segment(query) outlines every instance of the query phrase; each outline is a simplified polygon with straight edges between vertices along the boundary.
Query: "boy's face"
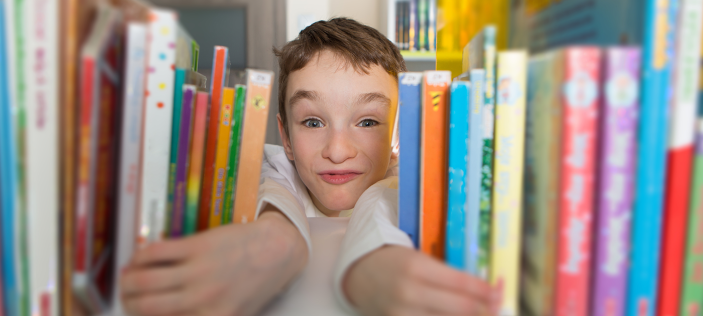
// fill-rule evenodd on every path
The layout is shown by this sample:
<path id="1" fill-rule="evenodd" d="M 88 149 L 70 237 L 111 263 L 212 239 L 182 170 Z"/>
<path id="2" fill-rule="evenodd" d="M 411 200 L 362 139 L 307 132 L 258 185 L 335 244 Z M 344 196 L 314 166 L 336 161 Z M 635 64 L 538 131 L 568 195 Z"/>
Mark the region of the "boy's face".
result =
<path id="1" fill-rule="evenodd" d="M 290 74 L 285 96 L 289 137 L 286 137 L 279 115 L 279 129 L 288 158 L 294 162 L 300 177 L 310 192 L 315 205 L 327 215 L 336 215 L 336 212 L 351 209 L 364 191 L 378 181 L 384 178 L 391 159 L 391 137 L 397 103 L 397 81 L 380 66 L 374 64 L 369 70 L 369 74 L 360 73 L 329 51 L 323 51 L 303 68 Z"/>

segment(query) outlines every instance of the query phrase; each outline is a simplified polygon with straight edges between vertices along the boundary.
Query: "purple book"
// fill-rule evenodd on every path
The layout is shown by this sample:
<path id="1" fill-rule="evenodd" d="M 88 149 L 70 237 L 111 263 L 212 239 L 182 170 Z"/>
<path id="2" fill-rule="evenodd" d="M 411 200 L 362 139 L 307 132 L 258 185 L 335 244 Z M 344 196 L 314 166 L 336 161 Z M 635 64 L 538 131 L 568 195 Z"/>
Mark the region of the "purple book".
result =
<path id="1" fill-rule="evenodd" d="M 594 283 L 593 290 L 592 311 L 594 316 L 617 315 L 625 315 L 625 308 L 628 259 L 635 175 L 636 146 L 639 105 L 639 80 L 641 57 L 639 49 L 630 47 L 613 47 L 605 50 L 604 81 L 604 98 L 601 104 L 601 134 L 597 196 L 596 252 L 593 277 Z"/>
<path id="2" fill-rule="evenodd" d="M 173 212 L 171 232 L 172 237 L 179 237 L 183 235 L 183 226 L 185 213 L 187 174 L 189 159 L 188 155 L 190 147 L 190 138 L 192 126 L 193 106 L 197 89 L 195 85 L 183 84 L 183 90 L 182 109 L 178 145 L 174 193 Z"/>

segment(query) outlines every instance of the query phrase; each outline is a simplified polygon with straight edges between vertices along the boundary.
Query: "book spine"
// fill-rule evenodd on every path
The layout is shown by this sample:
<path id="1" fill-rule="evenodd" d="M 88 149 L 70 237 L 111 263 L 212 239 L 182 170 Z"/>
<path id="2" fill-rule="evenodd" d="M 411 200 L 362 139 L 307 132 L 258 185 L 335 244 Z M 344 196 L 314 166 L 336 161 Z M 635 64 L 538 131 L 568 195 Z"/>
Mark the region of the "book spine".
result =
<path id="1" fill-rule="evenodd" d="M 495 102 L 495 62 L 496 58 L 495 39 L 496 27 L 489 27 L 484 30 L 484 58 L 485 80 L 484 90 L 485 94 L 482 112 L 483 118 L 483 148 L 481 172 L 480 205 L 480 233 L 478 267 L 478 276 L 484 279 L 488 279 L 488 273 L 490 253 L 491 211 L 491 196 L 493 184 L 493 172 L 494 126 L 495 118 L 494 114 Z"/>
<path id="2" fill-rule="evenodd" d="M 184 235 L 192 235 L 197 231 L 199 203 L 203 166 L 203 162 L 208 115 L 209 95 L 205 92 L 198 92 L 196 95 L 193 123 L 193 128 L 191 140 L 189 157 L 190 161 L 188 168 L 186 214 L 185 216 Z"/>
<path id="3" fill-rule="evenodd" d="M 671 51 L 673 47 L 673 37 L 676 31 L 676 18 L 677 0 L 666 1 L 648 0 L 644 5 L 643 53 L 641 90 L 642 94 L 642 101 L 638 134 L 638 147 L 634 209 L 633 211 L 630 260 L 626 315 L 652 316 L 657 310 L 656 305 L 659 271 L 659 264 L 662 230 L 663 199 L 664 195 L 668 122 L 669 88 Z"/>
<path id="4" fill-rule="evenodd" d="M 659 284 L 658 315 L 679 315 L 682 279 L 687 217 L 691 190 L 691 177 L 693 173 L 694 140 L 695 134 L 697 89 L 699 78 L 698 66 L 701 49 L 701 28 L 703 20 L 703 1 L 681 0 L 679 9 L 675 57 L 672 63 L 673 84 L 672 90 L 674 94 L 671 106 L 671 116 L 666 175 L 667 179 L 664 200 L 664 206 L 660 277 Z"/>
<path id="5" fill-rule="evenodd" d="M 173 44 L 176 40 L 176 30 L 177 18 L 175 12 L 169 10 L 151 9 L 148 30 L 149 34 L 148 59 L 149 71 L 146 83 L 146 98 L 144 108 L 144 129 L 142 143 L 142 164 L 140 190 L 140 226 L 138 230 L 140 234 L 140 243 L 160 240 L 164 237 L 166 221 L 167 194 L 169 173 L 169 160 L 171 133 L 171 127 L 173 115 L 174 70 L 172 66 L 175 61 L 175 51 Z"/>
<path id="6" fill-rule="evenodd" d="M 239 151 L 241 140 L 241 131 L 245 98 L 246 98 L 246 86 L 237 84 L 235 94 L 234 113 L 232 119 L 232 126 L 229 159 L 227 170 L 227 176 L 225 193 L 224 198 L 224 214 L 222 224 L 229 224 L 232 220 L 234 201 L 234 191 L 236 182 L 238 162 L 240 153 Z"/>
<path id="7" fill-rule="evenodd" d="M 447 210 L 447 174 L 448 112 L 449 86 L 451 79 L 451 73 L 446 71 L 429 71 L 424 73 L 422 113 L 421 159 L 420 174 L 421 179 L 420 194 L 420 250 L 425 253 L 441 260 L 446 256 L 444 246 Z"/>
<path id="8" fill-rule="evenodd" d="M 427 6 L 428 0 L 418 0 L 418 10 L 419 38 L 418 43 L 419 49 L 423 51 L 427 49 L 426 45 L 427 41 Z"/>
<path id="9" fill-rule="evenodd" d="M 401 49 L 400 42 L 400 36 L 401 32 L 400 23 L 401 19 L 400 18 L 400 4 L 401 3 L 396 0 L 392 0 L 394 1 L 395 11 L 395 27 L 394 42 L 399 49 Z"/>
<path id="10" fill-rule="evenodd" d="M 215 163 L 215 175 L 213 178 L 213 186 L 211 202 L 210 228 L 220 226 L 222 222 L 222 210 L 224 198 L 225 184 L 227 173 L 228 156 L 231 143 L 231 131 L 235 89 L 226 87 L 222 91 L 222 99 L 220 111 L 220 125 L 218 131 L 218 138 L 217 151 Z"/>
<path id="11" fill-rule="evenodd" d="M 233 223 L 246 223 L 255 219 L 261 167 L 264 147 L 266 125 L 270 103 L 272 84 L 274 73 L 267 71 L 262 71 L 247 69 L 247 78 L 246 99 L 244 107 L 245 114 L 242 128 L 240 161 L 237 172 L 237 183 L 235 189 L 235 199 Z"/>
<path id="12" fill-rule="evenodd" d="M 118 280 L 122 275 L 121 271 L 128 265 L 134 251 L 137 234 L 135 227 L 138 212 L 138 182 L 140 166 L 142 124 L 143 115 L 142 106 L 144 98 L 146 59 L 147 28 L 145 24 L 137 23 L 128 23 L 126 36 L 125 83 L 123 87 L 123 98 L 120 145 L 119 174 L 117 193 L 117 226 L 118 232 L 116 238 L 116 265 L 112 298 L 113 305 L 112 310 L 112 315 L 121 315 L 125 314 L 121 299 L 121 294 Z"/>
<path id="13" fill-rule="evenodd" d="M 409 45 L 409 50 L 418 50 L 418 41 L 419 37 L 418 26 L 418 18 L 417 14 L 418 10 L 418 0 L 410 0 L 409 14 L 410 16 Z"/>
<path id="14" fill-rule="evenodd" d="M 182 110 L 183 92 L 183 86 L 186 80 L 186 69 L 182 68 L 176 68 L 175 72 L 173 104 L 173 115 L 172 115 L 169 162 L 168 191 L 166 211 L 166 223 L 167 235 L 175 235 L 174 230 L 175 226 L 173 222 L 174 210 L 174 203 L 176 175 L 176 168 L 179 150 L 178 146 L 180 142 L 180 135 Z M 183 40 L 179 37 L 178 41 L 181 42 Z M 180 52 L 176 51 L 177 57 Z"/>
<path id="15" fill-rule="evenodd" d="M 171 232 L 171 237 L 179 237 L 184 235 L 184 228 L 186 196 L 186 178 L 189 161 L 188 156 L 193 119 L 193 111 L 195 96 L 197 89 L 194 85 L 183 85 L 182 89 L 182 109 L 180 125 L 180 131 L 178 148 L 178 156 L 176 166 L 175 185 L 172 223 Z"/>
<path id="16" fill-rule="evenodd" d="M 458 80 L 451 83 L 450 96 L 448 140 L 448 188 L 447 193 L 448 197 L 446 231 L 446 260 L 447 264 L 457 269 L 471 272 L 467 256 L 469 242 L 467 232 L 469 225 L 467 194 L 468 167 L 469 151 L 469 109 L 471 105 L 471 82 Z"/>
<path id="17" fill-rule="evenodd" d="M 220 113 L 220 107 L 222 99 L 222 89 L 223 89 L 227 72 L 228 48 L 220 46 L 216 46 L 214 50 L 212 82 L 210 88 L 210 103 L 209 120 L 206 135 L 206 143 L 202 174 L 202 182 L 199 201 L 199 208 L 198 231 L 206 230 L 209 226 L 210 222 L 210 210 L 215 168 L 215 162 L 218 139 L 217 141 Z"/>
<path id="18" fill-rule="evenodd" d="M 419 247 L 419 203 L 420 173 L 421 123 L 422 119 L 421 94 L 422 73 L 399 73 L 399 136 L 401 144 L 399 154 L 404 159 L 399 159 L 399 186 L 398 190 L 399 202 L 399 228 L 409 235 L 415 247 Z"/>
<path id="19" fill-rule="evenodd" d="M 485 71 L 481 69 L 471 70 L 470 76 L 471 84 L 471 99 L 469 111 L 468 160 L 466 161 L 468 173 L 466 175 L 466 185 L 467 193 L 466 206 L 467 228 L 465 232 L 467 244 L 465 255 L 469 270 L 469 272 L 475 275 L 479 275 L 479 265 L 481 226 L 480 220 L 481 184 L 483 149 L 483 106 L 485 86 Z"/>
<path id="20" fill-rule="evenodd" d="M 636 141 L 639 105 L 638 99 L 640 64 L 640 50 L 635 48 L 612 48 L 605 51 L 604 77 L 601 111 L 601 139 L 599 159 L 600 163 L 596 197 L 597 209 L 597 222 L 594 239 L 595 243 L 593 277 L 593 296 L 591 310 L 595 316 L 617 315 L 625 315 L 625 301 L 627 278 L 627 258 L 630 242 L 630 230 L 632 213 L 633 191 L 635 183 Z"/>
<path id="21" fill-rule="evenodd" d="M 437 4 L 436 0 L 429 0 L 428 4 L 428 8 L 427 37 L 427 47 L 428 51 L 436 51 L 436 33 L 437 29 L 436 26 L 436 22 Z"/>
<path id="22" fill-rule="evenodd" d="M 682 314 L 699 316 L 703 310 L 703 274 L 700 272 L 703 271 L 703 99 L 699 99 L 699 111 L 696 135 L 697 144 L 694 159 L 694 166 L 689 214 L 688 228 L 683 281 L 683 292 L 681 298 L 681 302 Z"/>
<path id="23" fill-rule="evenodd" d="M 501 284 L 503 291 L 503 300 L 500 315 L 513 316 L 518 314 L 518 301 L 520 250 L 521 239 L 520 230 L 522 223 L 521 213 L 524 142 L 526 111 L 525 101 L 527 54 L 523 51 L 506 51 L 498 54 L 496 118 L 495 167 L 495 178 L 493 196 L 494 215 L 492 223 L 493 239 L 492 237 L 490 279 L 492 284 Z"/>

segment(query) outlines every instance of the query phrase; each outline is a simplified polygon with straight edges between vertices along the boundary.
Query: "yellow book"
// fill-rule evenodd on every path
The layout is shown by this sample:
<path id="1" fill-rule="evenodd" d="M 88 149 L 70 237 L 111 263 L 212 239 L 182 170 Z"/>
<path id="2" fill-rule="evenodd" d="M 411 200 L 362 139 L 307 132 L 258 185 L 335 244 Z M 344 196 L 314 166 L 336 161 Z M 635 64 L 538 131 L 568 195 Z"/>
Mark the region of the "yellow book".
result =
<path id="1" fill-rule="evenodd" d="M 524 50 L 498 52 L 497 91 L 495 137 L 494 177 L 493 198 L 494 211 L 492 221 L 492 237 L 490 267 L 490 279 L 492 284 L 502 284 L 503 292 L 503 300 L 500 312 L 501 316 L 518 316 L 520 249 L 521 242 L 523 169 L 524 165 L 524 141 L 526 117 L 526 76 L 527 54 Z"/>
<path id="2" fill-rule="evenodd" d="M 221 225 L 222 219 L 222 210 L 224 198 L 226 173 L 227 173 L 228 156 L 230 143 L 230 135 L 235 91 L 233 88 L 225 87 L 222 92 L 222 100 L 220 109 L 220 113 L 215 164 L 215 173 L 213 178 L 210 220 L 209 228 L 216 227 Z"/>

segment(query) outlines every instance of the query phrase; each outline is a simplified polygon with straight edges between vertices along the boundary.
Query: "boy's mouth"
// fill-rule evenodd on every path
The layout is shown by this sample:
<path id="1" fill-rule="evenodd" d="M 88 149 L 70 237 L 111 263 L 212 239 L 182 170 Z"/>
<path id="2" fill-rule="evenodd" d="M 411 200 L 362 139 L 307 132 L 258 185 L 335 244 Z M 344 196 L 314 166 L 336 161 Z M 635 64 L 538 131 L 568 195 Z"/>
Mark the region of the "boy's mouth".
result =
<path id="1" fill-rule="evenodd" d="M 331 170 L 329 171 L 325 171 L 318 173 L 323 180 L 324 181 L 330 184 L 343 184 L 349 182 L 358 177 L 362 173 L 348 170 Z"/>

